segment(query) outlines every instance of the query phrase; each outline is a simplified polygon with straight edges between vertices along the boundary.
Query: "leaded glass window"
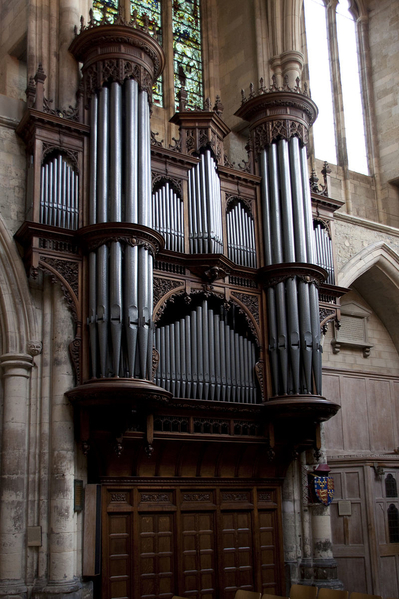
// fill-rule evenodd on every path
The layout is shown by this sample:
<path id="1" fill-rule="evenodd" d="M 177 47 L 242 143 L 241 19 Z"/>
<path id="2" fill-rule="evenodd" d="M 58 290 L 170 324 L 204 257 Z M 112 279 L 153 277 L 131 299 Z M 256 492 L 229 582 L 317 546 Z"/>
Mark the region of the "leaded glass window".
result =
<path id="1" fill-rule="evenodd" d="M 152 35 L 156 35 L 158 43 L 162 44 L 161 0 L 131 0 L 130 4 L 131 8 L 131 16 L 136 9 L 137 13 L 137 21 L 140 25 L 144 25 L 143 18 L 144 13 L 149 16 L 149 33 Z M 153 88 L 153 103 L 159 106 L 163 106 L 163 79 L 161 75 L 156 81 Z"/>
<path id="2" fill-rule="evenodd" d="M 393 476 L 392 474 L 388 474 L 385 480 L 386 496 L 392 498 L 392 497 L 396 497 L 398 496 L 397 491 L 397 487 L 396 480 Z"/>
<path id="3" fill-rule="evenodd" d="M 174 80 L 176 108 L 178 109 L 177 93 L 183 84 L 188 94 L 187 99 L 187 107 L 192 109 L 203 106 L 203 84 L 201 38 L 200 0 L 173 0 L 172 9 L 173 45 L 174 67 Z"/>
<path id="4" fill-rule="evenodd" d="M 399 543 L 399 515 L 397 507 L 393 504 L 391 504 L 388 509 L 388 519 L 389 543 Z"/>
<path id="5" fill-rule="evenodd" d="M 109 22 L 113 22 L 118 11 L 118 0 L 93 0 L 93 16 L 96 21 L 100 22 L 103 17 L 104 11 Z"/>

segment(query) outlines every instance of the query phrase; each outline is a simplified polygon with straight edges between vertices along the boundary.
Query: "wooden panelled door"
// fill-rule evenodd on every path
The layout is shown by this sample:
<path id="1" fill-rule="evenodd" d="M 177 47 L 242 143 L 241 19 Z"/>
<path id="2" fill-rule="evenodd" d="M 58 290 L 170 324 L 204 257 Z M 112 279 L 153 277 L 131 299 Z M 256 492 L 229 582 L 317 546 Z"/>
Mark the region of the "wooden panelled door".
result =
<path id="1" fill-rule="evenodd" d="M 279 595 L 283 593 L 283 571 L 280 514 L 280 491 L 278 487 L 271 488 L 251 487 L 229 489 L 216 487 L 204 489 L 176 487 L 151 488 L 131 485 L 118 488 L 103 486 L 103 568 L 102 577 L 103 599 L 171 599 L 175 594 L 193 599 L 233 599 L 238 588 Z"/>

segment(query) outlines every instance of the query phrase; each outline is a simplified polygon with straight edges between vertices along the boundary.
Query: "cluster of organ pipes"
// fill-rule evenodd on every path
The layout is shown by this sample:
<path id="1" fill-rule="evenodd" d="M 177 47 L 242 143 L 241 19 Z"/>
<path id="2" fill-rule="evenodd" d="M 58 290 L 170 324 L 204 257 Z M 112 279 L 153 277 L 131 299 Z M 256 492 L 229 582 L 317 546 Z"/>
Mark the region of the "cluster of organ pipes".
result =
<path id="1" fill-rule="evenodd" d="M 217 173 L 215 161 L 210 150 L 208 148 L 200 157 L 200 162 L 190 170 L 188 181 L 189 215 L 189 228 L 190 252 L 195 254 L 208 253 L 223 253 L 222 215 L 221 210 L 221 202 L 220 181 Z"/>
<path id="2" fill-rule="evenodd" d="M 283 139 L 269 145 L 259 153 L 262 179 L 262 202 L 265 261 L 267 265 L 299 262 L 312 264 L 316 262 L 315 245 L 307 164 L 306 147 L 301 147 L 299 139 L 294 137 L 287 141 Z M 267 288 L 267 298 L 270 360 L 274 395 L 305 393 L 314 393 L 321 394 L 321 356 L 318 291 L 314 282 L 308 282 L 296 276 L 291 276 Z"/>
<path id="3" fill-rule="evenodd" d="M 255 237 L 254 222 L 252 217 L 240 201 L 236 201 L 228 211 L 226 215 L 228 246 L 228 257 L 237 264 L 248 267 L 256 268 L 256 254 Z"/>
<path id="4" fill-rule="evenodd" d="M 88 321 L 90 336 L 92 373 L 96 377 L 118 376 L 151 379 L 153 338 L 152 312 L 153 296 L 153 256 L 145 247 L 125 245 L 118 241 L 112 241 L 109 245 L 105 243 L 89 254 L 89 314 Z M 94 224 L 110 222 L 126 222 L 152 227 L 151 200 L 150 140 L 149 106 L 147 92 L 139 90 L 137 82 L 129 78 L 122 86 L 116 82 L 104 87 L 91 98 L 90 105 L 91 130 L 89 223 Z"/>
<path id="5" fill-rule="evenodd" d="M 79 179 L 78 175 L 61 154 L 49 158 L 41 167 L 41 185 L 40 208 L 40 222 L 44 224 L 76 230 L 78 226 L 79 208 Z"/>
<path id="6" fill-rule="evenodd" d="M 244 403 L 257 403 L 257 389 L 255 379 L 256 347 L 254 341 L 249 337 L 247 328 L 241 322 L 234 305 L 227 311 L 222 307 L 210 304 L 208 300 L 204 299 L 190 310 L 184 309 L 185 314 L 170 321 L 162 322 L 155 330 L 155 344 L 160 356 L 159 365 L 155 375 L 155 383 L 171 392 L 176 397 Z"/>
<path id="7" fill-rule="evenodd" d="M 155 230 L 162 234 L 165 240 L 165 249 L 177 252 L 184 252 L 184 228 L 183 203 L 181 199 L 169 184 L 169 182 L 165 182 L 158 190 L 154 192 L 152 197 L 153 225 Z"/>
<path id="8" fill-rule="evenodd" d="M 316 263 L 327 271 L 328 275 L 326 283 L 333 285 L 335 284 L 334 269 L 333 259 L 332 242 L 330 237 L 328 231 L 321 222 L 314 220 L 314 228 L 316 252 Z"/>

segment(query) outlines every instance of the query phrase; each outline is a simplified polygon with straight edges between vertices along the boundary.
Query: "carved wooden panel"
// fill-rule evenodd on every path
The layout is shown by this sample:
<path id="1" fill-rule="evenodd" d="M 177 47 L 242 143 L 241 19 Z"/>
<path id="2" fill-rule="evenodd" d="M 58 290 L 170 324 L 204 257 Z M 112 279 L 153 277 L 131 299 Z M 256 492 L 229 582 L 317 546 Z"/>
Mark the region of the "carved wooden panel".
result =
<path id="1" fill-rule="evenodd" d="M 140 581 L 140 597 L 144 598 L 161 597 L 165 599 L 173 598 L 175 586 L 174 555 L 173 514 L 161 513 L 163 514 L 142 514 L 139 519 L 140 533 L 139 549 L 140 571 L 139 577 Z"/>
<path id="2" fill-rule="evenodd" d="M 106 595 L 107 599 L 119 599 L 132 596 L 131 555 L 131 514 L 109 514 L 108 525 L 108 546 L 109 556 L 106 571 L 108 573 L 107 580 L 108 593 Z"/>
<path id="3" fill-rule="evenodd" d="M 182 514 L 181 522 L 182 530 L 182 567 L 183 587 L 187 596 L 201 597 L 201 599 L 215 599 L 216 595 L 215 552 L 214 547 L 215 543 L 214 538 L 214 512 L 204 512 L 202 513 L 188 513 Z"/>
<path id="4" fill-rule="evenodd" d="M 234 599 L 237 588 L 283 595 L 283 568 L 282 541 L 279 537 L 280 498 L 277 486 L 257 489 L 254 485 L 229 487 L 225 478 L 223 485 L 206 485 L 175 486 L 173 482 L 151 485 L 149 479 L 141 479 L 142 486 L 135 481 L 119 487 L 113 483 L 104 494 L 103 548 L 102 599 L 171 599 L 175 595 L 195 599 Z M 259 508 L 251 501 L 259 497 Z"/>
<path id="5" fill-rule="evenodd" d="M 252 533 L 251 516 L 250 512 L 226 512 L 221 514 L 221 545 L 222 560 L 221 564 L 222 578 L 222 591 L 221 595 L 226 599 L 234 599 L 235 594 L 238 589 L 254 590 L 254 573 L 253 566 Z"/>
<path id="6" fill-rule="evenodd" d="M 275 511 L 268 511 L 259 512 L 259 534 L 261 561 L 261 592 L 269 594 L 277 594 L 278 590 L 278 559 L 276 543 L 276 516 Z"/>

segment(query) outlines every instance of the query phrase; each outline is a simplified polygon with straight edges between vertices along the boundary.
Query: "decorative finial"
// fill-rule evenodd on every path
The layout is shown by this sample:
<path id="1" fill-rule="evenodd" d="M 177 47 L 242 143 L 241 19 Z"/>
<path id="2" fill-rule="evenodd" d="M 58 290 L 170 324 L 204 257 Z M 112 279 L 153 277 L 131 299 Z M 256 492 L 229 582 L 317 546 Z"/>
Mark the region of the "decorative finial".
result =
<path id="1" fill-rule="evenodd" d="M 219 95 L 216 96 L 215 104 L 213 108 L 214 112 L 220 117 L 221 117 L 223 113 L 224 107 L 221 101 L 221 99 Z"/>

